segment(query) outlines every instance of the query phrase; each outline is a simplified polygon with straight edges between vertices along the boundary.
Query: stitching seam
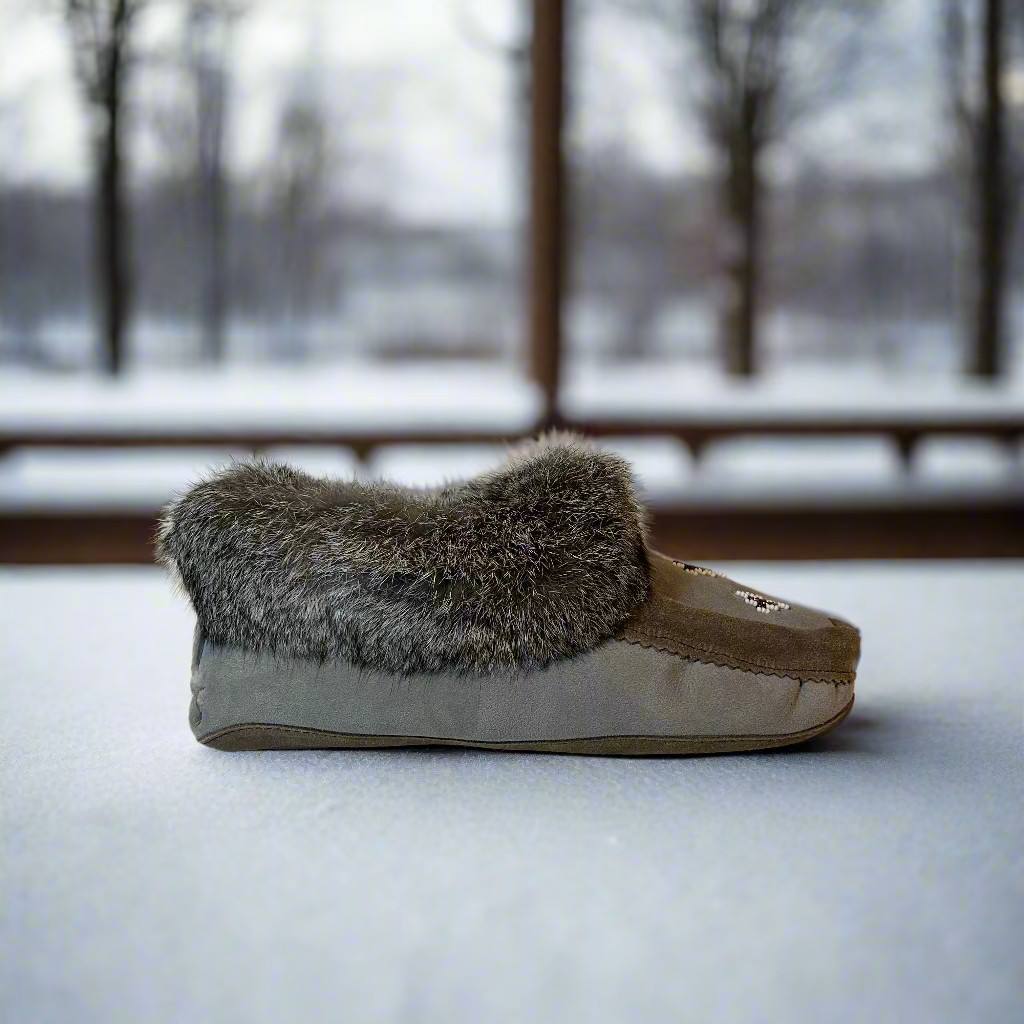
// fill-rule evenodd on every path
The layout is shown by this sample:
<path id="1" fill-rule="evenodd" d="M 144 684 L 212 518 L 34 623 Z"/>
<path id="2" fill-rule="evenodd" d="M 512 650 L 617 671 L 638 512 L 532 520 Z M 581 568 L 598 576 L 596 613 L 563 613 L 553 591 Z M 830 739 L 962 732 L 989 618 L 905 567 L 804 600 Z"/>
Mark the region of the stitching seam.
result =
<path id="1" fill-rule="evenodd" d="M 643 639 L 633 639 L 620 635 L 618 639 L 637 646 L 660 650 L 682 657 L 687 656 L 673 647 L 665 647 L 653 642 L 645 644 L 645 640 L 673 643 L 687 652 L 692 652 L 695 660 L 732 667 L 740 666 L 769 674 L 780 675 L 801 681 L 824 682 L 854 682 L 855 674 L 836 671 L 797 667 L 787 668 L 746 661 L 730 655 L 725 655 L 713 649 L 683 643 L 673 638 L 646 633 L 642 635 Z M 816 675 L 830 677 L 826 679 L 804 679 L 792 674 L 798 672 L 808 672 Z M 694 652 L 699 652 L 708 657 L 707 661 Z M 712 660 L 716 655 L 721 661 Z"/>

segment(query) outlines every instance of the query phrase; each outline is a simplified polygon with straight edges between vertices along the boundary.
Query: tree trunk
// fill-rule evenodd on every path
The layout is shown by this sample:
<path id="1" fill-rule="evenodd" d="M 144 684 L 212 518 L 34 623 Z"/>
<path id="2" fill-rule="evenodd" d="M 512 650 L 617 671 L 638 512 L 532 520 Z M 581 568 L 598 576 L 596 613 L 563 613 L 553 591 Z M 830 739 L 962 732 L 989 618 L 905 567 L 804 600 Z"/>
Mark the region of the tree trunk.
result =
<path id="1" fill-rule="evenodd" d="M 208 35 L 194 42 L 198 137 L 197 160 L 198 204 L 200 220 L 200 307 L 201 343 L 205 362 L 219 364 L 224 358 L 227 293 L 226 255 L 227 245 L 227 184 L 224 165 L 225 121 L 227 110 L 226 42 L 222 39 L 217 45 L 216 32 L 227 33 L 226 25 L 208 19 L 194 23 L 193 30 L 198 35 L 205 31 Z"/>
<path id="2" fill-rule="evenodd" d="M 984 21 L 983 106 L 980 129 L 980 142 L 976 183 L 978 210 L 977 239 L 977 286 L 973 345 L 968 368 L 971 374 L 994 380 L 1001 375 L 1006 265 L 1006 236 L 1004 219 L 1006 194 L 1004 136 L 1004 108 L 1001 82 L 1003 59 L 1003 0 L 986 0 Z"/>
<path id="3" fill-rule="evenodd" d="M 226 282 L 225 262 L 226 240 L 226 221 L 225 210 L 226 190 L 222 167 L 218 166 L 206 169 L 201 184 L 201 239 L 203 267 L 202 272 L 201 319 L 202 342 L 205 361 L 216 365 L 223 360 L 225 344 Z"/>
<path id="4" fill-rule="evenodd" d="M 655 317 L 657 300 L 644 289 L 641 283 L 637 283 L 627 301 L 625 313 L 621 321 L 621 347 L 618 353 L 619 358 L 626 363 L 640 361 L 646 357 L 650 341 L 650 335 Z"/>
<path id="5" fill-rule="evenodd" d="M 722 343 L 726 370 L 731 375 L 750 378 L 754 373 L 760 291 L 761 261 L 761 225 L 760 221 L 762 182 L 760 177 L 759 152 L 754 140 L 744 137 L 737 140 L 732 150 L 724 188 L 724 210 L 728 233 L 727 248 L 724 257 L 725 294 L 722 327 L 723 332 Z"/>
<path id="6" fill-rule="evenodd" d="M 104 84 L 104 103 L 105 121 L 98 144 L 98 182 L 96 211 L 97 267 L 104 368 L 114 376 L 123 370 L 130 285 L 127 245 L 127 219 L 123 199 L 124 177 L 121 150 L 121 65 L 119 52 L 112 46 Z"/>

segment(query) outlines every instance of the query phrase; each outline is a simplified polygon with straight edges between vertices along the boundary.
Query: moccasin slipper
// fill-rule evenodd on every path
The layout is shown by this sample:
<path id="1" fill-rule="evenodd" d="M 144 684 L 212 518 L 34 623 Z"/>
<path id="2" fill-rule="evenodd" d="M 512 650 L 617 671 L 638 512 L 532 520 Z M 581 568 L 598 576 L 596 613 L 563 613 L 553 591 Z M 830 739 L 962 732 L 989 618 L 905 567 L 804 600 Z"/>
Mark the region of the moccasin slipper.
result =
<path id="1" fill-rule="evenodd" d="M 573 435 L 551 435 L 513 450 L 503 466 L 467 482 L 429 491 L 387 484 L 317 479 L 290 467 L 260 460 L 235 465 L 192 488 L 165 510 L 158 542 L 160 558 L 179 582 L 196 613 L 190 724 L 200 742 L 223 750 L 428 745 L 442 744 L 511 750 L 620 755 L 695 754 L 759 749 L 801 742 L 834 728 L 852 709 L 860 633 L 845 621 L 747 587 L 709 569 L 672 560 L 650 550 L 629 464 Z"/>

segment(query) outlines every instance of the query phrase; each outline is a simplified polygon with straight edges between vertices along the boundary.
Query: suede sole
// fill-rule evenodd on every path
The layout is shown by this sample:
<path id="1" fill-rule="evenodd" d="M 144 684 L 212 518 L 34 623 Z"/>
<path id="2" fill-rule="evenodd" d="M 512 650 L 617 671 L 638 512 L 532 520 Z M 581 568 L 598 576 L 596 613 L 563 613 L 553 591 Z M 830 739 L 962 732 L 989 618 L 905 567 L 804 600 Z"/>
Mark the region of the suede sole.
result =
<path id="1" fill-rule="evenodd" d="M 494 742 L 434 737 L 345 734 L 319 729 L 259 723 L 232 725 L 200 738 L 202 744 L 223 751 L 288 750 L 309 749 L 349 749 L 448 746 L 515 752 L 529 752 L 602 756 L 685 756 L 762 750 L 802 743 L 824 735 L 839 725 L 852 710 L 854 699 L 849 702 L 839 713 L 820 725 L 794 733 L 774 735 L 707 736 L 610 736 L 557 740 Z"/>

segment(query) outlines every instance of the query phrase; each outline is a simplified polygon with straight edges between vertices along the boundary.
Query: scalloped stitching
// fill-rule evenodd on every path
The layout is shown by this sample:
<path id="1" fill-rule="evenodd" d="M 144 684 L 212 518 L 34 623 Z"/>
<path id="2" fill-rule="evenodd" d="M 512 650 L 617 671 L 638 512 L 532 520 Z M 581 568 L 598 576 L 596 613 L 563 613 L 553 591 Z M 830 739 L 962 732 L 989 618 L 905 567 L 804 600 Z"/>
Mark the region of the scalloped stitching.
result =
<path id="1" fill-rule="evenodd" d="M 785 669 L 747 661 L 728 655 L 723 655 L 714 650 L 680 642 L 670 637 L 659 636 L 654 634 L 642 634 L 645 639 L 636 639 L 620 634 L 615 638 L 621 641 L 645 648 L 658 650 L 673 654 L 686 660 L 694 660 L 704 664 L 755 670 L 762 674 L 768 674 L 801 682 L 822 682 L 834 685 L 855 683 L 855 673 L 832 672 L 808 668 L 798 668 Z M 691 653 L 683 653 L 678 650 L 645 640 L 654 641 L 659 640 L 676 644 Z M 828 678 L 816 678 L 794 675 L 798 672 L 808 672 Z M 701 653 L 707 656 L 701 658 Z"/>

